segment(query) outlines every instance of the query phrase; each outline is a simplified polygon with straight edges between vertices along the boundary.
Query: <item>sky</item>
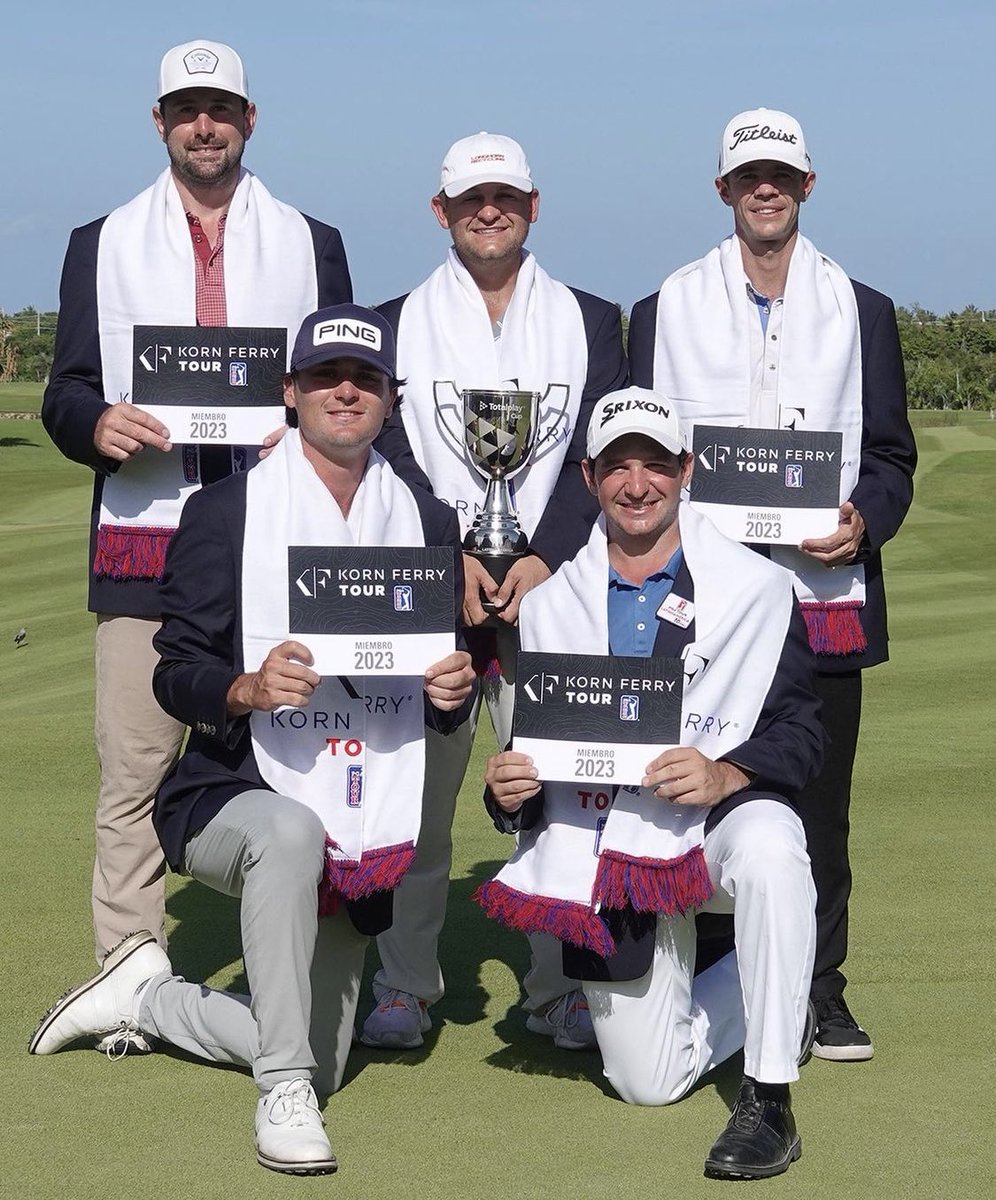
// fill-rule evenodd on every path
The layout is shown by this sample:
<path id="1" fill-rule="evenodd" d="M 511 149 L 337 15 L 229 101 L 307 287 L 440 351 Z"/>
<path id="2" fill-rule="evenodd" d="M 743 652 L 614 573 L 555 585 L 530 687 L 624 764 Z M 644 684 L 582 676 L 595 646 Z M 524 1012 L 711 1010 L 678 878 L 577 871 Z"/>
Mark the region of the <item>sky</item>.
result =
<path id="1" fill-rule="evenodd" d="M 203 37 L 233 44 L 245 62 L 260 119 L 244 160 L 277 197 L 342 230 L 358 301 L 374 304 L 411 290 L 442 261 L 448 242 L 429 210 L 444 152 L 455 139 L 483 129 L 515 136 L 525 147 L 542 202 L 528 245 L 551 276 L 631 307 L 676 268 L 701 256 L 732 231 L 732 219 L 713 188 L 720 135 L 732 114 L 758 106 L 787 110 L 801 121 L 817 175 L 816 189 L 803 211 L 803 232 L 854 277 L 894 297 L 942 313 L 963 307 L 996 308 L 996 177 L 992 93 L 996 6 L 992 0 L 836 0 L 767 0 L 763 5 L 734 0 L 505 0 L 480 3 L 461 0 L 215 0 L 199 18 L 121 0 L 35 0 L 5 8 L 0 103 L 0 309 L 55 309 L 63 253 L 71 229 L 105 213 L 150 185 L 167 161 L 151 122 L 160 57 L 171 45 Z"/>

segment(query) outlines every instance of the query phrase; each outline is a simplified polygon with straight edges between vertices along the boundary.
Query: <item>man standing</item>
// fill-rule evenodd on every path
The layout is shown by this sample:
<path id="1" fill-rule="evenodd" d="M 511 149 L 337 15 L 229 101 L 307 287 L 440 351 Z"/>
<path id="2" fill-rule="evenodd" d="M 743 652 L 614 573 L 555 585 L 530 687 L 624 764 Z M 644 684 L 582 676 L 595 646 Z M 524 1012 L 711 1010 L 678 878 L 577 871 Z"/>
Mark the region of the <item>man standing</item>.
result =
<path id="1" fill-rule="evenodd" d="M 540 393 L 537 443 L 528 465 L 513 481 L 515 504 L 531 550 L 496 582 L 477 558 L 465 557 L 464 621 L 500 746 L 509 741 L 518 609 L 522 597 L 583 545 L 597 512 L 583 485 L 580 468 L 588 416 L 596 399 L 624 382 L 626 373 L 618 306 L 551 279 L 524 246 L 531 225 L 537 220 L 540 200 L 523 148 L 509 137 L 482 132 L 455 142 L 443 160 L 439 192 L 430 201 L 435 218 L 453 240 L 446 260 L 419 288 L 380 307 L 397 332 L 399 372 L 406 381 L 406 403 L 378 441 L 378 449 L 404 474 L 423 482 L 456 509 L 465 535 L 484 499 L 485 482 L 471 465 L 464 444 L 462 389 L 518 389 Z M 426 1008 L 444 994 L 437 948 L 445 913 L 452 848 L 451 830 L 456 800 L 469 760 L 477 716 L 443 745 L 429 734 L 430 784 L 417 860 L 403 887 L 398 922 L 377 942 L 383 966 L 373 982 L 378 1004 L 363 1027 L 362 1040 L 369 1045 L 403 1049 L 418 1046 L 431 1023 Z M 526 981 L 530 1029 L 554 1037 L 561 1047 L 580 1048 L 593 1044 L 587 1016 L 559 969 L 559 955 L 534 942 L 534 966 Z M 483 597 L 498 607 L 498 620 L 487 627 Z"/>
<path id="2" fill-rule="evenodd" d="M 894 309 L 889 298 L 854 281 L 799 233 L 799 211 L 816 184 L 802 129 L 788 113 L 761 109 L 734 116 L 724 131 L 716 186 L 722 201 L 734 210 L 735 234 L 703 258 L 670 275 L 658 293 L 639 302 L 632 312 L 629 347 L 634 381 L 672 398 L 686 423 L 839 431 L 843 436 L 839 526 L 830 536 L 805 540 L 798 549 L 774 548 L 770 556 L 792 570 L 818 662 L 817 688 L 831 745 L 822 774 L 799 798 L 818 894 L 818 935 L 812 994 L 819 1021 L 814 1053 L 826 1059 L 854 1061 L 872 1057 L 872 1041 L 851 1014 L 844 999 L 848 899 L 851 883 L 847 844 L 851 778 L 859 728 L 862 671 L 888 657 L 881 548 L 898 530 L 911 503 L 916 451 L 907 416 L 904 372 Z"/>
<path id="3" fill-rule="evenodd" d="M 565 972 L 582 980 L 607 1078 L 626 1102 L 660 1106 L 682 1098 L 703 1074 L 743 1047 L 745 1075 L 731 1120 L 706 1159 L 707 1176 L 756 1179 L 784 1172 L 802 1151 L 788 1097 L 813 1031 L 806 1004 L 815 936 L 815 896 L 801 821 L 789 802 L 820 766 L 823 737 L 810 681 L 812 659 L 788 574 L 720 534 L 709 520 L 679 504 L 693 468 L 672 402 L 648 390 L 632 387 L 607 396 L 596 406 L 589 429 L 585 477 L 604 514 L 581 553 L 526 598 L 519 615 L 524 651 L 683 659 L 680 743 L 651 760 L 639 787 L 612 787 L 601 809 L 576 784 L 542 783 L 530 757 L 514 750 L 495 755 L 487 764 L 488 805 L 500 831 L 523 831 L 515 854 L 496 879 L 480 890 L 485 910 L 517 929 L 550 931 L 563 940 Z M 696 908 L 736 914 L 736 949 L 694 978 Z"/>
<path id="4" fill-rule="evenodd" d="M 160 589 L 165 554 L 186 500 L 202 485 L 253 465 L 256 448 L 183 445 L 183 428 L 169 428 L 133 403 L 133 336 L 138 326 L 168 327 L 158 340 L 172 343 L 193 326 L 264 327 L 286 338 L 315 307 L 351 300 L 351 285 L 339 232 L 280 203 L 240 163 L 257 118 L 242 60 L 229 46 L 199 40 L 172 48 L 163 58 L 153 119 L 171 162 L 153 186 L 114 212 L 73 232 L 64 264 L 54 364 L 41 411 L 46 429 L 62 453 L 95 471 L 90 552 L 89 608 L 96 614 L 96 743 L 102 778 L 97 805 L 93 906 L 97 962 L 125 935 L 145 927 L 164 945 L 164 861 L 150 821 L 154 792 L 178 757 L 184 725 L 163 713 L 152 696 L 151 679 L 157 656 L 151 645 L 161 614 Z"/>
<path id="5" fill-rule="evenodd" d="M 336 1169 L 312 1084 L 329 1093 L 339 1086 L 349 1052 L 366 938 L 391 923 L 391 892 L 414 857 L 424 765 L 423 732 L 427 719 L 444 732 L 466 716 L 474 677 L 467 651 L 456 650 L 417 677 L 321 677 L 310 648 L 289 636 L 287 565 L 290 546 L 443 546 L 450 550 L 457 584 L 462 570 L 456 518 L 440 500 L 408 488 L 370 447 L 398 396 L 393 333 L 373 311 L 345 304 L 309 315 L 298 334 L 283 394 L 296 423 L 264 463 L 192 496 L 170 549 L 161 594 L 163 625 L 156 637 L 155 695 L 169 712 L 192 730 L 184 755 L 156 798 L 155 825 L 171 866 L 225 894 L 238 896 L 249 998 L 216 992 L 173 976 L 167 957 L 148 931 L 131 936 L 106 958 L 100 974 L 66 995 L 45 1015 L 30 1044 L 31 1053 L 50 1054 L 80 1036 L 130 1030 L 165 1040 L 210 1061 L 250 1066 L 260 1092 L 256 1115 L 256 1156 L 268 1168 L 295 1174 L 324 1174 Z"/>

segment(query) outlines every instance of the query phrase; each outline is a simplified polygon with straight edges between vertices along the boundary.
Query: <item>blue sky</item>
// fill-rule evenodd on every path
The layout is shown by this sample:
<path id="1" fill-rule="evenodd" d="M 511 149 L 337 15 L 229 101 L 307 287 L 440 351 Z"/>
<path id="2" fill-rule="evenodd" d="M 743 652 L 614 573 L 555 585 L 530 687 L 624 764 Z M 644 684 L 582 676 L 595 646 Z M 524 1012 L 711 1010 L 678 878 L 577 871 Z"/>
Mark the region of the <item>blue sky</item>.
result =
<path id="1" fill-rule="evenodd" d="M 342 229 L 358 300 L 375 303 L 411 289 L 441 261 L 447 242 L 428 209 L 443 154 L 452 140 L 481 129 L 510 134 L 524 143 L 543 202 L 529 245 L 554 277 L 630 306 L 675 268 L 703 254 L 730 231 L 730 215 L 712 189 L 719 138 L 729 116 L 756 105 L 786 109 L 802 122 L 819 180 L 803 215 L 806 235 L 856 277 L 906 303 L 942 312 L 968 304 L 996 308 L 996 252 L 992 84 L 996 7 L 992 0 L 790 2 L 594 0 L 410 0 L 216 0 L 201 19 L 170 15 L 169 6 L 90 0 L 85 4 L 37 0 L 7 7 L 0 100 L 0 308 L 55 308 L 62 256 L 70 229 L 102 214 L 149 185 L 166 161 L 150 120 L 160 56 L 168 46 L 200 36 L 228 42 L 244 57 L 261 118 L 244 160 L 277 196 Z"/>

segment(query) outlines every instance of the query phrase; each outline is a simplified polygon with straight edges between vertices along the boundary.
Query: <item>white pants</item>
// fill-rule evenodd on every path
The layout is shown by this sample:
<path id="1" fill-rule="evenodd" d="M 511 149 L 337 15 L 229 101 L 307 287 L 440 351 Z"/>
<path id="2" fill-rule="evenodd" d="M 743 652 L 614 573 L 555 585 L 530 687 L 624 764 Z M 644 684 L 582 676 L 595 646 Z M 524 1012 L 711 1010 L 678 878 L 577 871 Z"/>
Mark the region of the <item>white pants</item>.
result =
<path id="1" fill-rule="evenodd" d="M 170 975 L 157 976 L 145 994 L 138 1018 L 142 1030 L 209 1061 L 249 1066 L 262 1093 L 279 1082 L 302 1077 L 313 1079 L 318 1092 L 331 1093 L 340 1086 L 350 1048 L 367 938 L 357 933 L 343 908 L 330 917 L 317 917 L 317 889 L 324 865 L 325 830 L 315 813 L 295 800 L 264 790 L 253 790 L 236 796 L 186 844 L 186 869 L 195 878 L 226 895 L 239 896 L 243 951 L 250 996 L 217 991 Z"/>
<path id="2" fill-rule="evenodd" d="M 514 699 L 514 668 L 517 633 L 499 629 L 498 648 L 501 677 L 482 680 L 479 698 L 468 721 L 448 736 L 426 731 L 426 758 L 421 827 L 414 862 L 396 892 L 392 927 L 376 939 L 382 966 L 373 979 L 373 990 L 378 999 L 387 988 L 409 992 L 430 1004 L 443 998 L 444 982 L 438 958 L 438 941 L 445 917 L 452 857 L 452 826 L 458 796 L 466 774 L 483 699 L 487 704 L 499 746 L 503 749 L 511 740 Z M 527 1008 L 539 1007 L 577 986 L 562 976 L 560 943 L 546 935 L 531 936 L 532 966 L 526 980 Z M 483 778 L 478 787 L 483 794 Z"/>
<path id="3" fill-rule="evenodd" d="M 736 949 L 693 980 L 696 939 L 694 917 L 659 918 L 652 965 L 646 975 L 635 981 L 584 984 L 606 1077 L 625 1102 L 657 1106 L 681 1099 L 701 1076 L 743 1047 L 746 1075 L 765 1083 L 788 1083 L 798 1078 L 798 1065 L 815 953 L 815 893 L 801 820 L 786 804 L 760 798 L 737 807 L 706 836 L 703 848 L 716 893 L 701 911 L 734 912 Z"/>

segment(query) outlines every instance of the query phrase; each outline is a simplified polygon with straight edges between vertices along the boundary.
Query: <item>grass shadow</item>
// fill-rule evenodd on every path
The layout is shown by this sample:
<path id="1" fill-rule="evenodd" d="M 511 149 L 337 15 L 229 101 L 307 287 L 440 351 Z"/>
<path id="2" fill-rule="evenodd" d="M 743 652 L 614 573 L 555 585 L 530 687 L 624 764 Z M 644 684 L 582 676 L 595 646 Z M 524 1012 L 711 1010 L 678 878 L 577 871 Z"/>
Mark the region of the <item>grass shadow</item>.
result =
<path id="1" fill-rule="evenodd" d="M 38 443 L 29 439 L 21 437 L 0 437 L 0 448 L 29 447 L 39 449 L 40 448 Z"/>
<path id="2" fill-rule="evenodd" d="M 167 899 L 166 910 L 176 923 L 169 935 L 169 953 L 174 970 L 185 978 L 196 982 L 206 981 L 242 960 L 242 953 L 238 899 L 226 896 L 192 879 L 188 879 Z M 237 992 L 248 992 L 248 984 L 243 968 L 225 988 Z"/>

